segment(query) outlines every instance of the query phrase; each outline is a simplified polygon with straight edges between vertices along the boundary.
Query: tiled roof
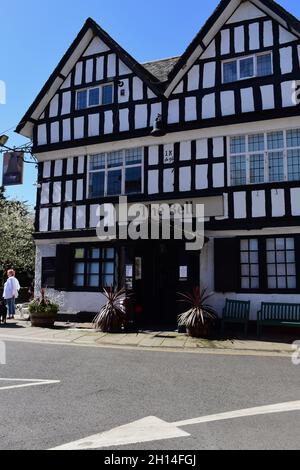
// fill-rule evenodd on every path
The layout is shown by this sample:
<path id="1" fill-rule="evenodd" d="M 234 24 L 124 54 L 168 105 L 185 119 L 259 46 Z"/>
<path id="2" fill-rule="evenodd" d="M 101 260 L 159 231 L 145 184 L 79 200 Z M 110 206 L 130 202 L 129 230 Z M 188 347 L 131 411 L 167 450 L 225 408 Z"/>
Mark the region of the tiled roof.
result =
<path id="1" fill-rule="evenodd" d="M 162 82 L 167 81 L 170 72 L 178 61 L 180 57 L 173 57 L 167 59 L 159 60 L 142 64 L 142 66 L 148 70 L 151 74 L 158 78 L 158 80 Z"/>

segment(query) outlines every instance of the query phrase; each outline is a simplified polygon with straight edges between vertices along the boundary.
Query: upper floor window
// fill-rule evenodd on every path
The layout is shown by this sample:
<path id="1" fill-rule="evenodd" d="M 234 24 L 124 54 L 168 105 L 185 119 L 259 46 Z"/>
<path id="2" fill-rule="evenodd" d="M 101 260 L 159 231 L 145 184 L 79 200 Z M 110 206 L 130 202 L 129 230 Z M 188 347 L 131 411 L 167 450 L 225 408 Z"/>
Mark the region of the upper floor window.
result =
<path id="1" fill-rule="evenodd" d="M 93 198 L 124 195 L 137 194 L 142 192 L 143 170 L 143 148 L 130 149 L 89 156 L 89 198 Z"/>
<path id="2" fill-rule="evenodd" d="M 238 136 L 230 138 L 230 181 L 231 185 L 257 184 L 267 182 L 294 181 L 300 180 L 300 129 L 292 129 L 294 130 L 279 131 L 242 136 Z"/>
<path id="3" fill-rule="evenodd" d="M 272 74 L 273 67 L 272 62 L 272 53 L 267 53 L 251 56 L 238 58 L 234 60 L 227 61 L 223 63 L 223 83 L 229 83 L 250 78 L 267 76 Z"/>
<path id="4" fill-rule="evenodd" d="M 76 102 L 77 110 L 85 109 L 91 107 L 102 105 L 108 105 L 113 103 L 113 84 L 108 84 L 100 86 L 77 91 Z"/>

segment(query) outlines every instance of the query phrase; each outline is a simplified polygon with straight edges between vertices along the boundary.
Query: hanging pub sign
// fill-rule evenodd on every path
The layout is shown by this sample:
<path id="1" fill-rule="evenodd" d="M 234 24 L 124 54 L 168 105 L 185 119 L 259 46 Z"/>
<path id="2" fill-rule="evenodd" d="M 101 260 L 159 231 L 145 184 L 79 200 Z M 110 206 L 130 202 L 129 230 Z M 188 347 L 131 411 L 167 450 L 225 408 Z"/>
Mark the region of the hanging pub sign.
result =
<path id="1" fill-rule="evenodd" d="M 8 152 L 4 153 L 3 164 L 2 186 L 11 186 L 24 184 L 23 183 L 24 155 L 24 152 Z"/>

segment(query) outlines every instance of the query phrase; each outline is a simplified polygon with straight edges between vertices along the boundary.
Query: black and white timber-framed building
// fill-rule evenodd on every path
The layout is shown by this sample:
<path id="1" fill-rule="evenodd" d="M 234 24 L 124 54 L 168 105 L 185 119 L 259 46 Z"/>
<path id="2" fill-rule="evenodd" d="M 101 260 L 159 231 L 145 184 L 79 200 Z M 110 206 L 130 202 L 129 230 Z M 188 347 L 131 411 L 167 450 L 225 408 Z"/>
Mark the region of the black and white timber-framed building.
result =
<path id="1" fill-rule="evenodd" d="M 36 253 L 36 289 L 43 285 L 63 294 L 65 311 L 98 312 L 101 301 L 99 291 L 103 285 L 131 285 L 136 295 L 137 311 L 144 323 L 176 323 L 176 293 L 199 283 L 216 293 L 212 301 L 221 313 L 225 297 L 252 300 L 252 320 L 262 300 L 300 301 L 300 109 L 295 90 L 300 76 L 300 22 L 272 0 L 223 0 L 181 57 L 140 64 L 89 18 L 77 37 L 17 127 L 17 132 L 31 139 L 39 167 L 35 230 Z M 201 252 L 187 252 L 182 244 L 175 241 L 141 242 L 123 241 L 100 243 L 96 235 L 98 204 L 117 202 L 120 194 L 127 195 L 130 202 L 202 200 L 207 208 L 205 223 L 206 244 Z M 153 138 L 151 131 L 158 114 L 162 115 L 166 135 Z"/>

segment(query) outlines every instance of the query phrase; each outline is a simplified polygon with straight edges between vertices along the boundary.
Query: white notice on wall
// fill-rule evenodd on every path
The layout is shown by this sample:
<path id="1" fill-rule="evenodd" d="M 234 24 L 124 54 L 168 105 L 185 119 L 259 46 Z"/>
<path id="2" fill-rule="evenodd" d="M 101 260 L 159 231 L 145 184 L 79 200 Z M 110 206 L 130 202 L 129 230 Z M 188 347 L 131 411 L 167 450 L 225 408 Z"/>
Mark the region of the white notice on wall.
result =
<path id="1" fill-rule="evenodd" d="M 188 277 L 188 267 L 186 266 L 180 266 L 180 279 L 187 279 Z"/>
<path id="2" fill-rule="evenodd" d="M 132 278 L 133 276 L 133 265 L 126 265 L 126 277 L 128 278 Z"/>

